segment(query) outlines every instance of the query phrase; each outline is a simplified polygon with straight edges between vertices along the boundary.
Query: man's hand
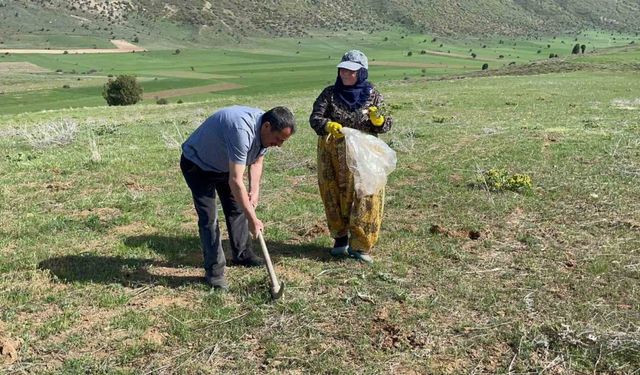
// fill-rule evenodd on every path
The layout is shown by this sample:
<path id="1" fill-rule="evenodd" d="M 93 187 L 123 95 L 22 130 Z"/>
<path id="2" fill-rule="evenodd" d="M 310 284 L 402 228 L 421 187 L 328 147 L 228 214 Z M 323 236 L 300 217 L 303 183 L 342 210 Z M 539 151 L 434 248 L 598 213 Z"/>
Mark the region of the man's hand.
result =
<path id="1" fill-rule="evenodd" d="M 384 123 L 384 117 L 380 112 L 378 107 L 376 106 L 371 106 L 368 108 L 368 112 L 369 118 L 371 122 L 374 126 L 382 126 Z"/>
<path id="2" fill-rule="evenodd" d="M 260 219 L 255 218 L 255 220 L 248 220 L 248 224 L 250 233 L 253 239 L 257 238 L 259 232 L 263 232 L 264 228 L 264 226 Z"/>
<path id="3" fill-rule="evenodd" d="M 325 129 L 327 132 L 336 138 L 341 138 L 345 136 L 341 133 L 342 125 L 339 123 L 331 121 L 329 121 L 326 126 Z"/>

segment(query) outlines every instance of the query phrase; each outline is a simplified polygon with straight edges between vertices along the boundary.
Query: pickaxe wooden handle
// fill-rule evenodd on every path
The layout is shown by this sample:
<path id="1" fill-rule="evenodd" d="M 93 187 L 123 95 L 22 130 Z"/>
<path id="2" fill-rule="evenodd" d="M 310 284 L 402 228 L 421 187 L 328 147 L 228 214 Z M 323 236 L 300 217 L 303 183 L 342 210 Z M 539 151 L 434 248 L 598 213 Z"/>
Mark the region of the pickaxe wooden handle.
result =
<path id="1" fill-rule="evenodd" d="M 268 251 L 265 241 L 263 237 L 262 232 L 258 232 L 258 237 L 261 246 L 263 257 L 265 261 L 270 279 L 271 288 L 270 290 L 272 299 L 278 299 L 283 295 L 284 284 L 279 283 Z"/>

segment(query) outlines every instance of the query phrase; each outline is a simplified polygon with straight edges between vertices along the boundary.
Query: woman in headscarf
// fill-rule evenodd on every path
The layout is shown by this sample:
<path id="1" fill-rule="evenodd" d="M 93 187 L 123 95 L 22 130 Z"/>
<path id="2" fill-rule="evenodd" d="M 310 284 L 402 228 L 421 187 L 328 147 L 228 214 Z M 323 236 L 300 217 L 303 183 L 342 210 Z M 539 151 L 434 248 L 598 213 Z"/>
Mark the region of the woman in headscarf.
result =
<path id="1" fill-rule="evenodd" d="M 384 99 L 368 80 L 368 59 L 362 51 L 352 50 L 345 53 L 337 66 L 338 74 L 334 85 L 326 87 L 315 101 L 310 119 L 311 126 L 319 136 L 317 149 L 318 171 L 318 181 L 330 232 L 335 242 L 330 252 L 334 257 L 348 256 L 369 264 L 373 262 L 371 252 L 378 239 L 383 211 L 384 189 L 373 195 L 358 197 L 354 190 L 354 178 L 347 165 L 344 137 L 341 131 L 342 127 L 349 127 L 374 135 L 389 131 L 392 125 L 392 117 L 382 115 L 381 106 Z"/>

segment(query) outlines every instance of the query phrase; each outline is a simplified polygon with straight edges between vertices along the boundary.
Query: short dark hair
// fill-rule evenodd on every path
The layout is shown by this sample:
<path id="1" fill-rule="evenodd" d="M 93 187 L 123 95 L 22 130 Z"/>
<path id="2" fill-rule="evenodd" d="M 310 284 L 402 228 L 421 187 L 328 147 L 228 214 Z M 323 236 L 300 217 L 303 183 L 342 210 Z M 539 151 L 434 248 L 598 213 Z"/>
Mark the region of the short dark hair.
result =
<path id="1" fill-rule="evenodd" d="M 293 115 L 289 109 L 283 106 L 279 106 L 271 109 L 265 113 L 262 117 L 262 124 L 269 122 L 271 126 L 272 131 L 281 131 L 286 128 L 291 128 L 291 134 L 295 134 L 295 120 Z"/>

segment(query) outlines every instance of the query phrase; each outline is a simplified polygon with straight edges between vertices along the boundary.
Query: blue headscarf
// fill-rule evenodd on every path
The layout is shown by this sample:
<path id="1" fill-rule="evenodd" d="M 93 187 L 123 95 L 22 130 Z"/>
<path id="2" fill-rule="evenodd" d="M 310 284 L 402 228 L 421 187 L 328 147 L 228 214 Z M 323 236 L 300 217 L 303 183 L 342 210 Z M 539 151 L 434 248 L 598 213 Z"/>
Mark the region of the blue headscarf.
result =
<path id="1" fill-rule="evenodd" d="M 334 87 L 334 92 L 338 100 L 351 110 L 355 110 L 364 107 L 370 96 L 372 85 L 367 81 L 368 77 L 368 71 L 364 68 L 359 68 L 357 75 L 357 82 L 352 86 L 346 86 L 343 84 L 338 71 L 338 75 Z"/>

